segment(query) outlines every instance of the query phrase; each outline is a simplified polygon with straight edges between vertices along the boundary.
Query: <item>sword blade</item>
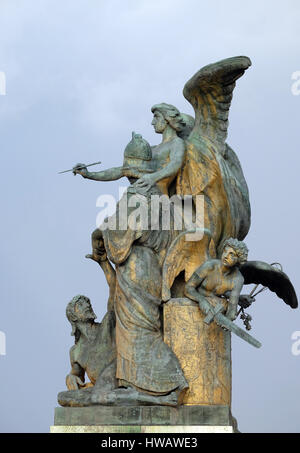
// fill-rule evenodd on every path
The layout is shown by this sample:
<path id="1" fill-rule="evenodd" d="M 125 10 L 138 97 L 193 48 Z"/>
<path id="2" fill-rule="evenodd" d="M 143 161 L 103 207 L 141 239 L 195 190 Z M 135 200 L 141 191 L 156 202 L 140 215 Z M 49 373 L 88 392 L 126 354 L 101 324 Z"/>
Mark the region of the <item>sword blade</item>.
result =
<path id="1" fill-rule="evenodd" d="M 80 169 L 89 167 L 94 165 L 101 164 L 101 161 L 93 163 L 83 166 L 84 167 L 77 167 L 77 169 Z M 60 174 L 73 171 L 73 167 L 72 169 L 70 169 L 63 171 L 57 173 Z"/>
<path id="2" fill-rule="evenodd" d="M 259 348 L 262 346 L 260 342 L 253 337 L 248 333 L 235 324 L 222 314 L 218 313 L 219 314 L 216 314 L 214 318 L 217 322 L 219 324 L 232 332 L 250 344 L 257 348 Z"/>

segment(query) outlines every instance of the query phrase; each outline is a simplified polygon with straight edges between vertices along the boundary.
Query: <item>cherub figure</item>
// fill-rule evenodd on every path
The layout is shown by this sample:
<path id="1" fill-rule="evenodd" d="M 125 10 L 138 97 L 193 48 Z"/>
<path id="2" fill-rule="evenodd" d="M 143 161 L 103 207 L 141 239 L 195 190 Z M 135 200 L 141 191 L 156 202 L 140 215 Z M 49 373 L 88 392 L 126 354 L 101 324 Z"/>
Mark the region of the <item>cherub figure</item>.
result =
<path id="1" fill-rule="evenodd" d="M 212 307 L 210 306 L 216 306 L 221 302 L 224 308 L 225 315 L 232 321 L 236 318 L 240 294 L 244 283 L 244 278 L 238 267 L 247 262 L 248 250 L 245 243 L 236 239 L 230 238 L 224 242 L 221 259 L 212 259 L 207 261 L 195 271 L 187 283 L 185 289 L 185 295 L 191 299 L 197 301 L 201 310 L 204 314 L 208 314 Z"/>
<path id="2" fill-rule="evenodd" d="M 244 242 L 237 240 L 239 239 L 229 238 L 224 243 L 221 258 L 208 260 L 196 270 L 188 281 L 185 286 L 185 295 L 189 298 L 198 302 L 201 310 L 207 317 L 203 320 L 208 324 L 214 320 L 220 326 L 233 331 L 238 335 L 258 348 L 261 344 L 232 323 L 227 322 L 226 317 L 230 321 L 234 321 L 238 314 L 237 309 L 239 304 L 242 311 L 251 305 L 255 300 L 253 293 L 259 284 L 263 285 L 263 289 L 268 288 L 272 291 L 288 305 L 292 308 L 297 308 L 298 304 L 297 297 L 293 286 L 287 275 L 279 269 L 267 263 L 260 261 L 247 261 L 248 253 L 248 249 Z M 240 295 L 243 285 L 253 284 L 257 284 L 254 289 L 249 295 Z M 249 322 L 250 316 L 243 314 L 240 318 L 244 320 L 247 330 L 250 330 Z"/>

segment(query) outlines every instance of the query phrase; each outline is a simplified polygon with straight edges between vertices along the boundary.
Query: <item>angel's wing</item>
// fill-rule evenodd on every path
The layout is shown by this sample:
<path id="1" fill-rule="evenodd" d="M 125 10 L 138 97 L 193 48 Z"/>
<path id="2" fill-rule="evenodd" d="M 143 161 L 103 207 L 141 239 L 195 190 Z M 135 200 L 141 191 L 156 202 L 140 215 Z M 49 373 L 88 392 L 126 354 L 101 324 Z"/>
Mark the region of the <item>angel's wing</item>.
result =
<path id="1" fill-rule="evenodd" d="M 176 191 L 178 195 L 204 195 L 206 204 L 205 209 L 207 215 L 204 225 L 211 231 L 212 237 L 219 252 L 222 248 L 222 244 L 228 237 L 234 237 L 243 240 L 249 230 L 251 214 L 248 189 L 238 157 L 225 141 L 227 134 L 229 110 L 236 81 L 251 64 L 250 58 L 241 56 L 226 59 L 200 69 L 186 84 L 182 93 L 195 109 L 195 121 L 193 127 L 190 119 L 185 134 L 191 129 L 189 136 L 185 138 L 186 148 L 185 161 L 177 177 L 176 184 Z"/>
<path id="2" fill-rule="evenodd" d="M 186 98 L 192 105 L 195 111 L 195 122 L 189 115 L 182 115 L 186 123 L 186 127 L 182 134 L 186 147 L 184 162 L 178 173 L 176 180 L 176 193 L 180 196 L 191 195 L 195 203 L 194 216 L 198 226 L 204 225 L 212 237 L 209 246 L 211 256 L 217 256 L 221 253 L 223 244 L 226 239 L 233 237 L 242 240 L 248 232 L 250 225 L 250 206 L 248 188 L 238 159 L 235 153 L 225 142 L 228 124 L 228 115 L 234 88 L 235 82 L 251 64 L 248 57 L 234 57 L 212 64 L 201 69 L 186 83 L 183 93 Z M 191 275 L 207 258 L 206 248 L 202 249 L 200 245 L 193 247 L 189 244 L 184 244 L 182 238 L 178 238 L 178 242 L 166 260 L 165 269 L 169 269 L 172 278 L 166 277 L 169 288 L 176 273 L 181 270 L 185 270 L 185 276 Z M 196 200 L 200 194 L 204 204 L 204 209 L 198 213 L 196 207 Z M 182 252 L 185 258 L 179 258 Z"/>
<path id="3" fill-rule="evenodd" d="M 294 287 L 286 274 L 280 270 L 267 263 L 259 261 L 248 261 L 239 268 L 244 278 L 244 283 L 245 285 L 253 283 L 262 285 L 269 288 L 272 291 L 288 305 L 292 308 L 298 308 L 298 302 Z"/>
<path id="4" fill-rule="evenodd" d="M 183 92 L 184 96 L 191 104 L 195 111 L 195 124 L 191 136 L 204 136 L 210 139 L 217 147 L 222 154 L 225 152 L 225 141 L 227 136 L 228 122 L 228 116 L 236 80 L 242 76 L 247 68 L 251 65 L 250 58 L 243 56 L 239 56 L 226 59 L 206 66 L 201 69 L 185 84 Z"/>

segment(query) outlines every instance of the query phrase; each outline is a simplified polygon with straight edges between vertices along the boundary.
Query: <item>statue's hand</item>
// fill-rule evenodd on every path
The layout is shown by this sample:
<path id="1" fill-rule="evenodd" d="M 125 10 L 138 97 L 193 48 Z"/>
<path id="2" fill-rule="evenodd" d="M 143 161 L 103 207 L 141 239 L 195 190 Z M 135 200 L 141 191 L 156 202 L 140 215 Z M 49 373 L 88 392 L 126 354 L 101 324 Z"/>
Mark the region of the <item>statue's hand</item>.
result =
<path id="1" fill-rule="evenodd" d="M 202 299 L 200 303 L 199 301 L 199 307 L 204 315 L 208 315 L 209 311 L 210 313 L 210 308 L 211 308 L 209 304 L 205 302 L 203 302 Z"/>
<path id="2" fill-rule="evenodd" d="M 239 302 L 238 302 L 240 306 L 244 309 L 249 307 L 255 300 L 255 298 L 253 296 L 244 294 L 246 295 L 240 295 L 239 298 Z"/>
<path id="3" fill-rule="evenodd" d="M 83 381 L 77 376 L 72 374 L 68 374 L 66 378 L 66 384 L 68 389 L 71 390 L 75 390 L 79 389 L 85 385 Z"/>
<path id="4" fill-rule="evenodd" d="M 104 247 L 102 249 L 102 247 L 100 248 L 94 248 L 93 250 L 93 254 L 90 254 L 86 255 L 86 258 L 92 259 L 98 263 L 102 262 L 107 260 L 107 255 L 106 251 Z"/>
<path id="5" fill-rule="evenodd" d="M 135 184 L 136 187 L 148 190 L 153 186 L 155 185 L 155 181 L 153 180 L 153 176 L 150 174 L 146 174 L 139 178 Z"/>
<path id="6" fill-rule="evenodd" d="M 77 163 L 73 168 L 73 173 L 74 175 L 79 174 L 83 175 L 81 176 L 86 176 L 88 173 L 88 171 L 84 164 L 80 163 Z"/>
<path id="7" fill-rule="evenodd" d="M 229 305 L 227 310 L 226 312 L 226 316 L 230 321 L 234 321 L 236 319 L 237 315 L 237 308 L 234 304 L 234 306 Z"/>

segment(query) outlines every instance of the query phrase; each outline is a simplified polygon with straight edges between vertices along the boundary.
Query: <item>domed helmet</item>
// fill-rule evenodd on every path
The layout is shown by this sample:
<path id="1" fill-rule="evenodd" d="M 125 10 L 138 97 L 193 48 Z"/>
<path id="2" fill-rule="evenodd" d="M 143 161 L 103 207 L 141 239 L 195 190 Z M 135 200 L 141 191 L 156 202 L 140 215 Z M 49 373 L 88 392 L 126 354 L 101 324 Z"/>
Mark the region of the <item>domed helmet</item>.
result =
<path id="1" fill-rule="evenodd" d="M 142 135 L 132 132 L 132 138 L 126 147 L 124 153 L 124 157 L 123 166 L 128 167 L 135 168 L 141 171 L 146 173 L 151 171 L 151 167 L 150 162 L 152 158 L 152 153 L 150 145 L 145 139 L 143 139 Z"/>

